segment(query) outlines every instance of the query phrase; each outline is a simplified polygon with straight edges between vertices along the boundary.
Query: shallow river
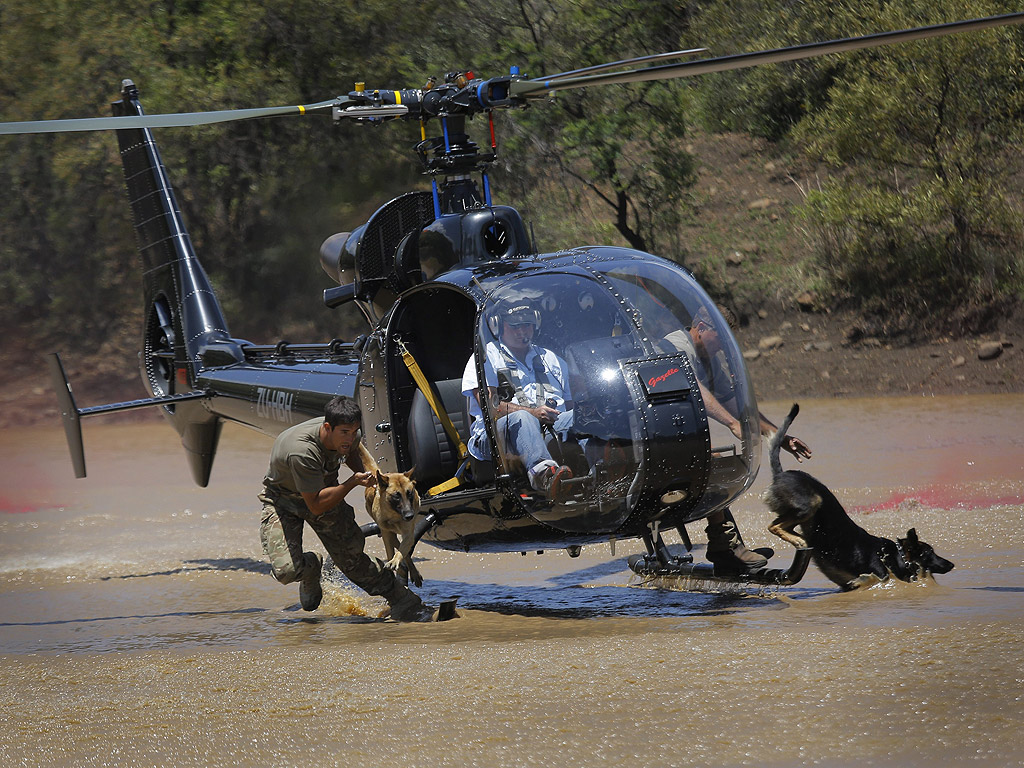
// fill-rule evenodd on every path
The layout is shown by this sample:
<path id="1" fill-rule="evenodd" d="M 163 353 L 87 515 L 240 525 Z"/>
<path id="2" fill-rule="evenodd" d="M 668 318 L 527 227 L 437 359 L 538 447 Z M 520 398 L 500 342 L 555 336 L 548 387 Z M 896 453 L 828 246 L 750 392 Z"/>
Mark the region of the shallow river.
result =
<path id="1" fill-rule="evenodd" d="M 640 542 L 587 547 L 576 560 L 561 552 L 497 555 L 459 554 L 423 547 L 417 551 L 428 602 L 459 595 L 459 621 L 407 626 L 373 619 L 384 604 L 357 591 L 335 572 L 320 611 L 310 615 L 297 608 L 297 588 L 275 583 L 259 549 L 257 493 L 271 441 L 240 428 L 226 428 L 209 489 L 193 487 L 174 430 L 162 423 L 111 427 L 94 418 L 84 424 L 89 478 L 74 480 L 60 424 L 0 434 L 0 764 L 39 766 L 431 766 L 582 765 L 846 766 L 1021 765 L 1024 749 L 1024 395 L 982 397 L 805 401 L 792 431 L 810 444 L 816 456 L 802 467 L 830 486 L 863 527 L 892 538 L 912 527 L 957 567 L 934 582 L 882 586 L 842 594 L 813 567 L 795 587 L 730 594 L 684 591 L 677 585 L 641 585 L 624 563 Z M 748 544 L 775 546 L 774 568 L 789 565 L 793 551 L 765 531 L 769 516 L 759 500 L 768 473 L 767 462 L 754 487 L 734 508 Z M 789 403 L 766 403 L 765 413 L 780 421 Z M 701 561 L 704 530 L 690 525 Z M 367 546 L 380 555 L 379 538 Z"/>

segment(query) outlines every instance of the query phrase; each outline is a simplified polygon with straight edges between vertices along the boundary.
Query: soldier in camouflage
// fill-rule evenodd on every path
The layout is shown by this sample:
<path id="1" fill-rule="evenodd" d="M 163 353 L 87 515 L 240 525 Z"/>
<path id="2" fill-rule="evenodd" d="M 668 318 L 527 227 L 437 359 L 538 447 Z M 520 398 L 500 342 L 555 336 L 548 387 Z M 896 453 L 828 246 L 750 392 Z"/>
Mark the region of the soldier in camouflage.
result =
<path id="1" fill-rule="evenodd" d="M 364 536 L 356 523 L 352 507 L 345 502 L 346 495 L 357 487 L 370 485 L 376 481 L 363 467 L 359 456 L 358 445 L 361 416 L 358 406 L 350 397 L 338 396 L 326 405 L 324 418 L 315 418 L 285 430 L 276 439 L 260 499 L 263 504 L 261 540 L 275 577 L 282 585 L 300 580 L 300 603 L 306 611 L 315 611 L 322 599 L 321 577 L 322 555 L 302 549 L 303 524 L 307 523 L 318 536 L 337 567 L 355 584 L 370 594 L 383 596 L 391 607 L 391 616 L 398 621 L 429 620 L 433 612 L 378 559 L 364 553 Z M 350 477 L 339 484 L 338 476 L 342 461 L 354 472 Z"/>

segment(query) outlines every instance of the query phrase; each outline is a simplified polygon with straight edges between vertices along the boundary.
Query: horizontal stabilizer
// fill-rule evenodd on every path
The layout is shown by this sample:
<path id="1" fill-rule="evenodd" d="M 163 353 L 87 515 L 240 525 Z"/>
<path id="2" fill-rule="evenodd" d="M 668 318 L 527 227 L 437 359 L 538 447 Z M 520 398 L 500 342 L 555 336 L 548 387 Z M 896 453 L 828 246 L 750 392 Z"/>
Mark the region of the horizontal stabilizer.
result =
<path id="1" fill-rule="evenodd" d="M 185 401 L 212 397 L 214 393 L 202 391 L 148 398 L 83 408 L 78 408 L 75 402 L 71 385 L 59 355 L 52 352 L 48 357 L 52 382 L 57 396 L 76 478 L 86 477 L 85 457 L 80 420 L 82 416 L 89 416 L 160 405 L 169 405 Z"/>

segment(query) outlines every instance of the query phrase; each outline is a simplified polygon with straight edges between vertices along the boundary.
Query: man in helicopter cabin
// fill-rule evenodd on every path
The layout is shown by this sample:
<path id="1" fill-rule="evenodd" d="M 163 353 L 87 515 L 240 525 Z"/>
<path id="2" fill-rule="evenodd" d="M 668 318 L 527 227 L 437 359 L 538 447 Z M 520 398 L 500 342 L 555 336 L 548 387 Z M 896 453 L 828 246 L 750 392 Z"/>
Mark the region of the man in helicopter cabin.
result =
<path id="1" fill-rule="evenodd" d="M 308 611 L 317 610 L 322 600 L 321 574 L 323 559 L 319 553 L 302 550 L 303 525 L 307 523 L 320 539 L 335 564 L 351 582 L 370 594 L 383 596 L 389 604 L 391 617 L 398 621 L 429 621 L 434 613 L 378 559 L 369 557 L 364 551 L 365 538 L 345 497 L 356 487 L 370 487 L 376 480 L 362 465 L 358 448 L 361 420 L 360 408 L 352 398 L 339 395 L 327 403 L 324 417 L 314 418 L 285 430 L 275 439 L 269 466 L 259 498 L 263 504 L 261 539 L 275 578 L 282 584 L 298 582 L 301 607 Z M 353 474 L 341 483 L 337 477 L 343 461 Z"/>
<path id="2" fill-rule="evenodd" d="M 672 330 L 656 345 L 665 353 L 683 352 L 691 363 L 708 416 L 725 425 L 737 438 L 742 439 L 741 428 L 735 412 L 735 392 L 731 375 L 722 353 L 722 346 L 717 329 L 706 307 L 701 306 L 694 315 L 691 325 L 685 328 Z M 717 567 L 732 571 L 754 570 L 763 568 L 774 553 L 771 548 L 747 549 L 731 511 L 726 508 L 708 515 L 706 530 L 708 538 L 706 557 Z M 799 438 L 788 435 L 781 446 L 801 461 L 812 456 L 809 447 Z M 770 439 L 778 428 L 758 411 L 760 434 Z M 720 312 L 731 327 L 735 327 L 735 317 L 728 308 L 720 307 Z"/>
<path id="3" fill-rule="evenodd" d="M 489 331 L 499 341 L 487 343 L 484 364 L 485 380 L 504 454 L 521 460 L 532 488 L 557 502 L 561 499 L 562 482 L 572 478 L 571 469 L 553 460 L 545 440 L 544 432 L 564 434 L 572 424 L 572 402 L 566 362 L 549 349 L 533 344 L 533 339 L 540 326 L 540 312 L 530 301 L 499 301 L 487 319 Z M 463 394 L 468 398 L 471 423 L 468 450 L 477 461 L 491 461 L 491 446 L 484 424 L 478 390 L 478 378 L 475 355 L 467 361 L 462 383 Z M 499 390 L 506 395 L 499 400 Z"/>

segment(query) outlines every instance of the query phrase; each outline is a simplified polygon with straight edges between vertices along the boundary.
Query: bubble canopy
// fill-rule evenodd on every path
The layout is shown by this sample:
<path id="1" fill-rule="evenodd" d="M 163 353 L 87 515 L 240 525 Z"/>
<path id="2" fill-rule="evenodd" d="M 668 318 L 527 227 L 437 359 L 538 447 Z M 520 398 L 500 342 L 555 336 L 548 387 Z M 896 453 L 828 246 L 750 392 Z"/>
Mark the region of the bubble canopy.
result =
<path id="1" fill-rule="evenodd" d="M 728 504 L 751 485 L 761 460 L 757 405 L 740 350 L 720 310 L 687 271 L 670 262 L 650 257 L 595 258 L 590 251 L 562 267 L 537 274 L 522 273 L 488 293 L 477 329 L 474 360 L 479 384 L 474 411 L 487 434 L 479 447 L 533 518 L 564 532 L 613 532 L 635 515 L 674 524 L 697 519 Z M 535 477 L 536 458 L 565 468 L 554 495 Z"/>

